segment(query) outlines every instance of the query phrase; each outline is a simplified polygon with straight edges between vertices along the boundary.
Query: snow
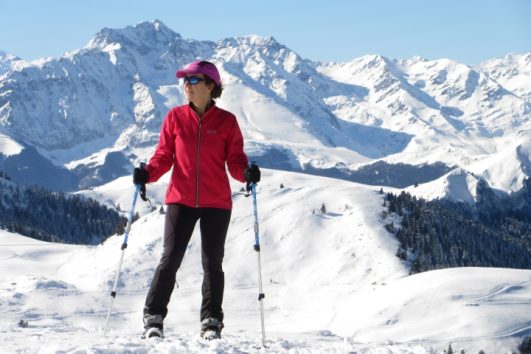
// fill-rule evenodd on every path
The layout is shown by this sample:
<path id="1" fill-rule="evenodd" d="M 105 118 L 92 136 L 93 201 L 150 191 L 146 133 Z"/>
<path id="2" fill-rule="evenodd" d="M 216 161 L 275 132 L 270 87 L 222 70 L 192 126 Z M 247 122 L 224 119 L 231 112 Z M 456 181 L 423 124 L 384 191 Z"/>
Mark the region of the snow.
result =
<path id="1" fill-rule="evenodd" d="M 410 134 L 412 138 L 405 148 L 383 156 L 386 161 L 391 163 L 406 162 L 412 164 L 441 161 L 449 165 L 456 165 L 485 179 L 491 184 L 505 191 L 515 191 L 522 187 L 522 180 L 528 173 L 522 173 L 521 162 L 516 151 L 518 145 L 511 142 L 529 139 L 529 100 L 524 93 L 530 91 L 529 80 L 525 80 L 530 70 L 529 55 L 511 56 L 502 60 L 493 60 L 473 68 L 448 59 L 432 60 L 391 60 L 378 55 L 369 55 L 344 63 L 320 63 L 316 70 L 338 82 L 368 88 L 368 94 L 360 100 L 353 102 L 347 94 L 341 93 L 325 100 L 338 118 L 370 126 L 376 126 Z M 502 167 L 493 161 L 504 161 Z"/>
<path id="2" fill-rule="evenodd" d="M 20 58 L 13 55 L 0 50 L 0 77 L 10 70 L 19 70 L 30 65 L 29 63 L 25 61 Z"/>
<path id="3" fill-rule="evenodd" d="M 121 151 L 131 162 L 148 159 L 146 146 L 155 146 L 163 117 L 170 107 L 184 103 L 182 85 L 175 78 L 176 69 L 197 58 L 211 60 L 219 67 L 223 80 L 224 92 L 217 105 L 236 114 L 251 152 L 260 152 L 261 161 L 270 167 L 299 171 L 305 166 L 321 169 L 340 167 L 346 173 L 376 161 L 417 165 L 438 162 L 454 165 L 487 180 L 489 184 L 507 192 L 517 191 L 529 173 L 518 149 L 529 138 L 531 109 L 530 94 L 531 53 L 513 54 L 472 67 L 450 59 L 428 60 L 416 57 L 406 60 L 394 60 L 378 55 L 368 55 L 343 63 L 322 63 L 306 60 L 271 37 L 252 35 L 224 39 L 217 42 L 185 39 L 158 20 L 118 29 L 104 28 L 83 48 L 66 54 L 59 58 L 47 58 L 20 66 L 17 57 L 0 52 L 0 88 L 0 122 L 2 133 L 18 144 L 30 144 L 55 164 L 72 169 L 92 171 L 103 162 L 107 151 Z M 283 155 L 282 165 L 278 163 L 279 154 Z"/>
<path id="4" fill-rule="evenodd" d="M 489 76 L 498 81 L 501 85 L 517 94 L 528 101 L 531 101 L 531 88 L 529 84 L 531 77 L 531 53 L 527 53 L 525 54 L 509 54 L 502 58 L 492 59 L 477 65 L 477 69 L 487 72 Z"/>
<path id="5" fill-rule="evenodd" d="M 251 199 L 237 192 L 242 185 L 233 183 L 234 209 L 226 246 L 225 262 L 226 284 L 224 307 L 226 326 L 221 340 L 206 342 L 198 337 L 201 274 L 199 237 L 196 230 L 180 270 L 165 325 L 166 339 L 147 341 L 140 339 L 143 302 L 162 249 L 163 216 L 158 211 L 164 197 L 165 179 L 147 187 L 156 210 L 152 212 L 147 203 L 139 201 L 136 209 L 143 216 L 132 225 L 108 334 L 102 332 L 123 236 L 115 235 L 99 246 L 82 246 L 45 243 L 0 230 L 0 346 L 3 352 L 86 353 L 300 353 L 440 353 L 451 343 L 453 348 L 474 353 L 481 349 L 494 353 L 514 351 L 522 336 L 531 333 L 531 270 L 460 268 L 440 270 L 408 276 L 406 268 L 395 255 L 398 244 L 385 230 L 380 215 L 383 208 L 379 188 L 326 178 L 263 169 L 263 179 L 258 188 L 258 211 L 260 226 L 262 270 L 265 297 L 266 349 L 261 348 L 256 260 Z M 134 189 L 129 178 L 125 177 L 83 193 L 124 210 L 129 207 Z M 26 327 L 16 325 L 22 320 L 29 322 Z M 322 214 L 319 209 L 324 202 L 327 212 Z"/>
<path id="6" fill-rule="evenodd" d="M 136 209 L 142 217 L 132 227 L 108 336 L 102 330 L 122 240 L 120 234 L 97 246 L 77 246 L 45 243 L 0 230 L 0 347 L 3 352 L 87 353 L 206 353 L 333 353 L 441 353 L 451 342 L 454 350 L 494 353 L 513 352 L 522 337 L 531 334 L 531 270 L 464 268 L 439 270 L 411 276 L 395 255 L 398 244 L 383 228 L 381 189 L 337 180 L 264 169 L 258 195 L 266 314 L 267 350 L 261 349 L 251 202 L 238 191 L 242 185 L 234 184 L 234 211 L 226 247 L 226 327 L 222 340 L 206 343 L 197 336 L 201 276 L 199 236 L 194 235 L 177 279 L 179 285 L 170 305 L 165 341 L 141 341 L 141 308 L 162 248 L 163 215 L 159 215 L 169 174 L 147 189 L 156 211 L 140 201 Z M 416 57 L 404 61 L 371 54 L 345 63 L 319 63 L 306 60 L 271 37 L 246 36 L 215 41 L 186 40 L 157 20 L 122 29 L 102 29 L 85 47 L 58 58 L 43 58 L 29 63 L 0 51 L 0 153 L 5 157 L 19 154 L 25 144 L 33 144 L 49 161 L 72 170 L 103 165 L 109 153 L 121 151 L 134 165 L 152 156 L 163 117 L 169 108 L 185 102 L 182 86 L 175 78 L 175 70 L 197 57 L 214 61 L 222 72 L 224 91 L 217 105 L 236 114 L 244 136 L 248 155 L 277 168 L 300 171 L 304 167 L 352 170 L 376 161 L 415 164 L 442 162 L 457 167 L 444 176 L 405 191 L 426 199 L 447 198 L 473 204 L 479 177 L 501 191 L 517 191 L 531 171 L 531 54 L 512 54 L 471 67 L 449 59 L 429 60 Z M 126 213 L 131 201 L 131 176 L 125 176 L 81 193 Z M 17 325 L 21 320 L 29 322 L 27 327 Z M 319 212 L 324 203 L 328 212 Z"/>
<path id="7" fill-rule="evenodd" d="M 434 181 L 433 181 L 416 186 L 405 188 L 405 191 L 419 198 L 422 198 L 427 200 L 442 199 L 446 199 L 458 202 L 464 202 L 473 205 L 476 199 L 476 187 L 479 180 L 478 178 L 469 172 L 460 168 L 456 168 L 447 174 Z"/>
<path id="8" fill-rule="evenodd" d="M 23 149 L 23 146 L 18 143 L 5 134 L 0 133 L 0 154 L 7 156 L 16 155 L 20 153 Z"/>

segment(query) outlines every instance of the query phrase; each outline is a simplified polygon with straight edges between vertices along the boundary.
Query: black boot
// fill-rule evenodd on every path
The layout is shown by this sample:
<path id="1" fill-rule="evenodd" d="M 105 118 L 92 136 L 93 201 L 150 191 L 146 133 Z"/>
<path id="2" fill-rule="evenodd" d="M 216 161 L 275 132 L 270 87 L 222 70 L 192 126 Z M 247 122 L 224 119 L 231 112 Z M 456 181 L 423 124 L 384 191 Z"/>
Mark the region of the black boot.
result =
<path id="1" fill-rule="evenodd" d="M 155 337 L 163 338 L 163 319 L 161 315 L 155 315 L 145 314 L 143 319 L 144 323 L 144 329 L 145 329 L 143 337 L 147 339 Z"/>
<path id="2" fill-rule="evenodd" d="M 221 331 L 224 326 L 222 322 L 215 318 L 205 318 L 201 323 L 201 337 L 206 340 L 210 340 L 219 339 L 221 338 Z"/>

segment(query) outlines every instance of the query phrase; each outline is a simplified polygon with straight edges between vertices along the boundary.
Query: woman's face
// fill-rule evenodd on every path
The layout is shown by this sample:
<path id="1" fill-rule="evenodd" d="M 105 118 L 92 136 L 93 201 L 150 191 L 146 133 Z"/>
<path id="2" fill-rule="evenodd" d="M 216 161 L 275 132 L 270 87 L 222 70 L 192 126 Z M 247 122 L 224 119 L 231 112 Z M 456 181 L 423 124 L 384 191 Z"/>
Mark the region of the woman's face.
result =
<path id="1" fill-rule="evenodd" d="M 213 84 L 207 84 L 205 80 L 204 82 L 205 76 L 204 74 L 194 74 L 184 78 L 184 83 L 185 93 L 188 100 L 193 103 L 197 105 L 202 104 L 209 103 L 211 99 L 211 92 L 213 88 Z M 195 78 L 199 78 L 199 82 L 194 83 Z"/>

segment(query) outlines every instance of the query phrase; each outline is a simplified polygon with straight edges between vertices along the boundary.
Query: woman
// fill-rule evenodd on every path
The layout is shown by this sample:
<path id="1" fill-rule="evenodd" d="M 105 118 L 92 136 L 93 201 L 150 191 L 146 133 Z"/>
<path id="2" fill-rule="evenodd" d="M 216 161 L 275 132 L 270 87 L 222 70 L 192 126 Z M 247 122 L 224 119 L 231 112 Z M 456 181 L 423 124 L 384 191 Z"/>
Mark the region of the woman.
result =
<path id="1" fill-rule="evenodd" d="M 224 276 L 222 265 L 226 235 L 230 221 L 232 204 L 230 187 L 225 165 L 233 178 L 242 182 L 257 183 L 260 179 L 260 169 L 254 165 L 248 168 L 248 159 L 243 149 L 243 138 L 235 116 L 215 105 L 214 99 L 221 96 L 222 88 L 219 71 L 212 62 L 196 60 L 175 74 L 184 80 L 184 90 L 189 103 L 170 110 L 163 123 L 157 148 L 149 163 L 134 170 L 134 183 L 142 185 L 156 181 L 173 167 L 171 178 L 167 189 L 165 202 L 167 206 L 164 231 L 164 248 L 162 257 L 156 270 L 145 302 L 144 313 L 145 337 L 163 336 L 163 321 L 167 314 L 167 308 L 175 283 L 176 273 L 182 261 L 196 223 L 200 221 L 203 275 L 201 315 L 201 336 L 206 339 L 220 338 L 223 321 L 222 305 L 224 286 Z"/>

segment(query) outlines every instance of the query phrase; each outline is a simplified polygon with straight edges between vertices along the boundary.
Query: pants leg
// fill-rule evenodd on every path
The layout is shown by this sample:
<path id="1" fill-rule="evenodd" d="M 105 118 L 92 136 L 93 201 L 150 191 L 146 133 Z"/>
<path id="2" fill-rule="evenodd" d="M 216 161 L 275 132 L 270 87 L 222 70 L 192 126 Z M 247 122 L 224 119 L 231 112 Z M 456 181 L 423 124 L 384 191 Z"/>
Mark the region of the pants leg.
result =
<path id="1" fill-rule="evenodd" d="M 223 318 L 222 304 L 223 300 L 224 284 L 224 274 L 222 266 L 224 255 L 225 242 L 231 216 L 231 210 L 210 208 L 203 209 L 200 221 L 202 256 L 202 265 L 204 273 L 202 287 L 202 301 L 200 318 L 202 322 L 206 318 L 215 318 L 222 322 Z"/>
<path id="2" fill-rule="evenodd" d="M 182 262 L 187 246 L 189 242 L 198 218 L 198 214 L 196 209 L 176 204 L 170 204 L 167 208 L 164 231 L 164 245 L 163 254 L 154 275 L 146 300 L 143 314 L 160 315 L 165 318 L 167 314 L 167 307 L 176 282 L 176 273 Z"/>

